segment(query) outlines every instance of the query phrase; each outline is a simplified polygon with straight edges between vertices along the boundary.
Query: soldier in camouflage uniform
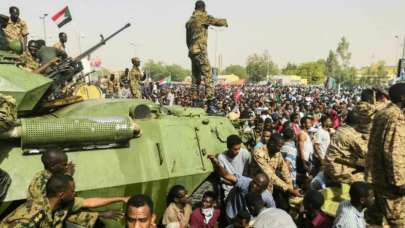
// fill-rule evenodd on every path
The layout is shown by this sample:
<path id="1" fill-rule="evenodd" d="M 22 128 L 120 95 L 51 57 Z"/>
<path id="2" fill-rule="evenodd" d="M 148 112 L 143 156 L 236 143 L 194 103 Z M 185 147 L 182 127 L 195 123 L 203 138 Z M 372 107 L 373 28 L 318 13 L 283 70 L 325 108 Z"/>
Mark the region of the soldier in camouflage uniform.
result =
<path id="1" fill-rule="evenodd" d="M 28 188 L 27 196 L 27 200 L 31 200 L 35 202 L 41 201 L 46 199 L 46 185 L 48 181 L 51 177 L 53 173 L 65 173 L 68 175 L 73 176 L 74 172 L 74 163 L 68 163 L 66 154 L 60 151 L 56 150 L 51 150 L 44 153 L 41 158 L 45 169 L 36 174 L 30 184 Z M 98 217 L 98 212 L 82 212 L 72 215 L 70 215 L 68 219 L 69 222 L 87 227 L 92 227 L 95 223 Z"/>
<path id="2" fill-rule="evenodd" d="M 362 96 L 362 100 L 349 114 L 345 124 L 338 129 L 332 138 L 323 162 L 323 169 L 327 178 L 335 182 L 340 183 L 350 184 L 357 181 L 365 181 L 365 174 L 364 169 L 371 124 L 376 111 L 374 102 L 375 100 L 374 90 L 368 89 L 363 91 Z"/>
<path id="3" fill-rule="evenodd" d="M 129 76 L 131 91 L 134 99 L 135 98 L 141 99 L 142 97 L 141 87 L 140 82 L 144 80 L 146 77 L 146 75 L 142 73 L 141 69 L 140 68 L 140 64 L 141 62 L 139 58 L 135 57 L 131 59 L 133 66 L 129 73 Z"/>
<path id="4" fill-rule="evenodd" d="M 202 1 L 197 1 L 195 5 L 195 10 L 190 18 L 186 24 L 186 40 L 189 51 L 188 55 L 191 60 L 192 64 L 192 75 L 193 95 L 194 97 L 198 95 L 199 87 L 201 83 L 202 77 L 203 77 L 205 85 L 205 97 L 206 99 L 210 110 L 214 97 L 214 83 L 212 77 L 211 67 L 208 58 L 208 50 L 207 46 L 208 34 L 208 26 L 228 26 L 226 19 L 218 19 L 211 16 L 206 13 L 205 8 L 205 3 Z"/>
<path id="5" fill-rule="evenodd" d="M 31 182 L 28 188 L 27 199 L 36 202 L 42 201 L 46 199 L 46 187 L 47 183 L 51 176 L 57 173 L 64 173 L 72 177 L 74 173 L 74 164 L 71 162 L 67 162 L 68 160 L 66 154 L 58 150 L 51 150 L 44 153 L 41 158 L 45 169 L 36 174 L 34 178 Z M 96 221 L 99 216 L 99 212 L 79 211 L 75 211 L 75 213 L 70 213 L 67 217 L 67 221 L 71 223 L 80 225 L 86 227 L 92 227 Z"/>
<path id="6" fill-rule="evenodd" d="M 0 93 L 0 133 L 10 130 L 15 124 L 17 119 L 16 102 L 16 100 L 11 96 L 4 95 Z"/>
<path id="7" fill-rule="evenodd" d="M 9 8 L 10 17 L 4 29 L 6 36 L 9 41 L 19 40 L 23 43 L 24 51 L 27 43 L 27 41 L 28 29 L 26 23 L 19 16 L 20 13 L 18 8 L 13 6 Z"/>
<path id="8" fill-rule="evenodd" d="M 10 214 L 0 223 L 0 227 L 26 227 L 57 228 L 65 227 L 65 220 L 71 216 L 71 213 L 75 213 L 81 210 L 81 208 L 98 207 L 107 205 L 116 202 L 126 202 L 128 198 L 124 197 L 110 198 L 105 199 L 98 198 L 86 199 L 75 197 L 75 185 L 72 177 L 65 174 L 56 173 L 48 180 L 45 187 L 47 190 L 46 195 L 43 199 L 39 200 L 28 199 L 27 202 L 22 205 Z M 108 219 L 119 218 L 123 214 L 115 211 L 109 211 L 107 212 L 98 212 L 99 216 Z M 96 218 L 93 217 L 89 214 L 84 214 L 81 218 L 82 221 L 88 220 L 88 225 L 83 225 L 86 227 L 93 227 Z"/>
<path id="9" fill-rule="evenodd" d="M 366 163 L 366 168 L 371 175 L 371 179 L 374 185 L 376 198 L 383 214 L 391 227 L 405 227 L 405 135 L 405 117 L 404 113 L 405 103 L 405 84 L 401 83 L 392 86 L 389 91 L 389 95 L 391 99 L 392 103 L 388 104 L 385 108 L 377 112 L 373 122 L 370 138 Z"/>
<path id="10" fill-rule="evenodd" d="M 20 57 L 21 63 L 22 61 L 22 66 L 23 68 L 32 72 L 39 68 L 40 65 L 39 64 L 36 59 L 36 52 L 38 51 L 39 47 L 36 41 L 34 40 L 30 40 L 28 43 L 28 50 L 23 52 L 23 53 Z"/>

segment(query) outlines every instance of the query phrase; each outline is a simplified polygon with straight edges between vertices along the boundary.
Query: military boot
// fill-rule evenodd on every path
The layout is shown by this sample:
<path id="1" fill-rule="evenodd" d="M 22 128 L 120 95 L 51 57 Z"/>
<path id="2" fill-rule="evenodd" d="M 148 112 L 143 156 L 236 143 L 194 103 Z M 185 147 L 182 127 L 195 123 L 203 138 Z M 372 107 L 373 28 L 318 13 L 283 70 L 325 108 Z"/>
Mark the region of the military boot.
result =
<path id="1" fill-rule="evenodd" d="M 211 116 L 225 116 L 225 113 L 219 110 L 218 107 L 217 107 L 214 99 L 208 99 L 206 105 L 207 103 L 207 114 Z"/>

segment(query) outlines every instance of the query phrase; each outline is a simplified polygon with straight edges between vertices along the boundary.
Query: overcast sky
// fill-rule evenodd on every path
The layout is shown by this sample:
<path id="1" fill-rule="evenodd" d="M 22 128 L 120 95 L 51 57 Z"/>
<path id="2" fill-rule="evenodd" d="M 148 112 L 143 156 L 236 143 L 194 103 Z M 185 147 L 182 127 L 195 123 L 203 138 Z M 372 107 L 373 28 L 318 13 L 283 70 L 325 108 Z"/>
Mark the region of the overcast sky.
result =
<path id="1" fill-rule="evenodd" d="M 213 16 L 227 18 L 230 27 L 218 32 L 218 44 L 217 53 L 222 55 L 224 67 L 230 64 L 245 64 L 247 56 L 253 53 L 262 52 L 267 49 L 275 62 L 282 67 L 288 62 L 300 63 L 326 57 L 330 49 L 335 49 L 340 36 L 346 36 L 350 43 L 353 64 L 358 67 L 380 60 L 385 60 L 387 64 L 394 65 L 402 52 L 401 47 L 405 31 L 405 0 L 240 0 L 206 0 L 207 10 Z M 99 33 L 107 35 L 129 22 L 133 25 L 99 50 L 92 56 L 101 58 L 104 66 L 116 70 L 130 66 L 129 60 L 135 53 L 144 60 L 151 59 L 160 60 L 168 64 L 175 63 L 190 68 L 185 41 L 185 23 L 193 11 L 195 0 L 73 0 L 69 1 L 55 0 L 1 0 L 0 12 L 8 15 L 8 7 L 14 5 L 20 8 L 21 16 L 29 26 L 30 37 L 43 38 L 43 26 L 39 17 L 46 12 L 50 15 L 46 21 L 48 44 L 56 43 L 59 30 L 49 17 L 66 5 L 70 8 L 73 21 L 60 29 L 68 34 L 69 39 L 67 47 L 68 53 L 74 56 L 79 53 L 79 36 L 81 36 L 81 46 L 83 51 L 99 39 Z M 209 56 L 213 66 L 215 57 L 216 32 L 210 29 Z M 396 39 L 396 34 L 402 38 Z"/>

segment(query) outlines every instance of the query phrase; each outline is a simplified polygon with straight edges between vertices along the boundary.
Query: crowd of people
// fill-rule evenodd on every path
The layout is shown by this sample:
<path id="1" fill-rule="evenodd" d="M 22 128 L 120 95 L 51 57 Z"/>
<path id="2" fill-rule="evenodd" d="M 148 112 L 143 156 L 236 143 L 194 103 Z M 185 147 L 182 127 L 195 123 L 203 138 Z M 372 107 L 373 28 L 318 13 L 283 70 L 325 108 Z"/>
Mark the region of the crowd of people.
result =
<path id="1" fill-rule="evenodd" d="M 368 225 L 382 224 L 384 214 L 389 225 L 402 223 L 378 209 L 374 199 L 375 187 L 371 171 L 367 170 L 367 156 L 372 125 L 375 114 L 393 104 L 389 102 L 390 95 L 382 89 L 364 89 L 356 88 L 337 92 L 318 87 L 284 86 L 247 84 L 243 86 L 216 85 L 216 99 L 217 107 L 232 120 L 239 131 L 240 135 L 230 135 L 227 139 L 227 150 L 216 156 L 209 156 L 218 179 L 214 183 L 220 191 L 206 191 L 199 204 L 191 206 L 187 189 L 180 185 L 173 186 L 168 193 L 166 201 L 167 207 L 161 221 L 155 220 L 153 212 L 153 203 L 147 195 L 139 195 L 128 201 L 126 218 L 128 223 L 136 223 L 140 221 L 137 215 L 150 216 L 145 221 L 167 227 L 347 227 L 364 227 Z M 204 103 L 191 94 L 189 85 L 183 84 L 162 85 L 158 83 L 150 83 L 142 86 L 142 97 L 159 104 L 204 107 Z M 324 203 L 333 199 L 327 198 L 326 189 L 333 189 L 343 195 L 339 208 L 328 210 L 323 207 Z M 120 87 L 105 97 L 109 98 L 119 98 Z M 126 84 L 125 80 L 119 80 L 117 84 L 121 85 Z M 344 189 L 348 189 L 348 194 L 344 196 Z M 144 211 L 137 213 L 142 207 Z M 116 80 L 111 76 L 110 81 Z"/>
<path id="2" fill-rule="evenodd" d="M 191 205 L 188 189 L 180 185 L 171 186 L 165 201 L 167 206 L 160 221 L 154 214 L 154 203 L 149 196 L 141 194 L 130 197 L 86 198 L 75 197 L 74 165 L 63 151 L 53 149 L 43 153 L 41 158 L 44 169 L 36 175 L 28 187 L 27 201 L 5 217 L 0 223 L 0 227 L 63 227 L 67 223 L 90 227 L 98 226 L 99 218 L 112 219 L 124 217 L 127 227 L 154 227 L 158 226 L 186 228 L 232 227 L 237 228 L 260 227 L 362 227 L 386 224 L 392 227 L 405 227 L 405 162 L 403 144 L 405 140 L 405 119 L 403 111 L 405 107 L 405 84 L 400 83 L 391 87 L 388 93 L 381 89 L 369 89 L 353 88 L 336 92 L 318 87 L 283 86 L 250 84 L 240 86 L 212 85 L 208 61 L 196 62 L 205 59 L 205 53 L 193 53 L 193 45 L 188 44 L 194 72 L 202 69 L 207 75 L 206 92 L 200 86 L 201 77 L 196 87 L 180 83 L 164 85 L 146 80 L 141 88 L 139 83 L 146 78 L 140 69 L 140 59 L 132 58 L 133 69 L 124 72 L 119 78 L 113 75 L 103 77 L 97 82 L 106 98 L 145 98 L 162 105 L 177 105 L 210 109 L 210 113 L 227 115 L 241 134 L 228 136 L 225 151 L 217 151 L 218 156 L 208 155 L 215 172 L 215 191 L 205 191 L 199 204 Z M 24 66 L 35 72 L 39 66 L 35 61 L 45 65 L 51 60 L 44 53 L 36 56 L 36 51 L 49 53 L 66 58 L 66 53 L 62 50 L 67 39 L 66 35 L 59 34 L 61 45 L 52 48 L 39 41 L 32 41 L 27 45 L 27 26 L 19 17 L 19 8 L 10 7 L 10 18 L 1 16 L 1 32 L 6 34 L 8 40 L 22 41 L 27 58 Z M 113 210 L 95 212 L 88 209 L 106 206 L 117 202 L 126 203 L 126 213 Z M 193 18 L 199 16 L 209 19 L 205 12 L 205 4 L 198 0 Z M 329 201 L 341 201 L 337 208 L 331 209 L 323 206 Z M 211 18 L 211 24 L 227 26 L 226 20 L 215 21 Z M 195 23 L 191 19 L 187 28 L 192 34 Z M 340 194 L 337 198 L 328 196 L 328 190 Z"/>

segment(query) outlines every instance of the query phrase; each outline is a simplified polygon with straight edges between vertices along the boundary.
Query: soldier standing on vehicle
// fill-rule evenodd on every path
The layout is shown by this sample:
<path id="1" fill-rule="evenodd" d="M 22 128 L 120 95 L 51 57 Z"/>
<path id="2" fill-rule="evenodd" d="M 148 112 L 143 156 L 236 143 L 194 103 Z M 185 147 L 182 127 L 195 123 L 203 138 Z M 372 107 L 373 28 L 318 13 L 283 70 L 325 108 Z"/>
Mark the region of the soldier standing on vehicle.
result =
<path id="1" fill-rule="evenodd" d="M 226 19 L 218 19 L 208 15 L 205 9 L 205 3 L 202 1 L 197 1 L 195 5 L 195 10 L 186 24 L 186 36 L 187 46 L 189 50 L 189 57 L 192 63 L 192 81 L 193 97 L 197 97 L 202 77 L 203 77 L 205 85 L 205 98 L 207 101 L 208 108 L 207 112 L 211 114 L 219 114 L 214 105 L 214 83 L 212 77 L 211 67 L 209 63 L 208 56 L 207 39 L 208 41 L 208 28 L 210 25 L 215 26 L 228 26 Z"/>
<path id="2" fill-rule="evenodd" d="M 133 66 L 129 74 L 130 85 L 133 97 L 134 98 L 141 99 L 142 97 L 141 87 L 140 82 L 144 80 L 146 77 L 146 75 L 141 71 L 140 66 L 141 61 L 140 60 L 138 57 L 135 57 L 131 59 Z"/>
<path id="3" fill-rule="evenodd" d="M 19 40 L 23 43 L 24 50 L 26 49 L 27 41 L 28 30 L 27 25 L 19 16 L 20 12 L 18 8 L 14 6 L 13 6 L 9 8 L 10 17 L 4 29 L 4 31 L 9 42 L 10 41 Z"/>
<path id="4" fill-rule="evenodd" d="M 405 83 L 399 83 L 392 86 L 389 90 L 389 94 L 391 101 L 386 107 L 376 113 L 373 123 L 368 148 L 368 153 L 366 157 L 366 170 L 371 176 L 372 184 L 373 182 L 377 202 L 391 227 L 405 227 L 405 149 L 404 145 L 405 141 L 405 117 L 404 113 L 405 103 Z"/>
<path id="5" fill-rule="evenodd" d="M 65 45 L 67 41 L 67 34 L 63 32 L 62 32 L 60 33 L 59 34 L 59 42 L 55 43 L 53 46 L 53 47 L 63 51 L 66 52 L 66 47 Z"/>

